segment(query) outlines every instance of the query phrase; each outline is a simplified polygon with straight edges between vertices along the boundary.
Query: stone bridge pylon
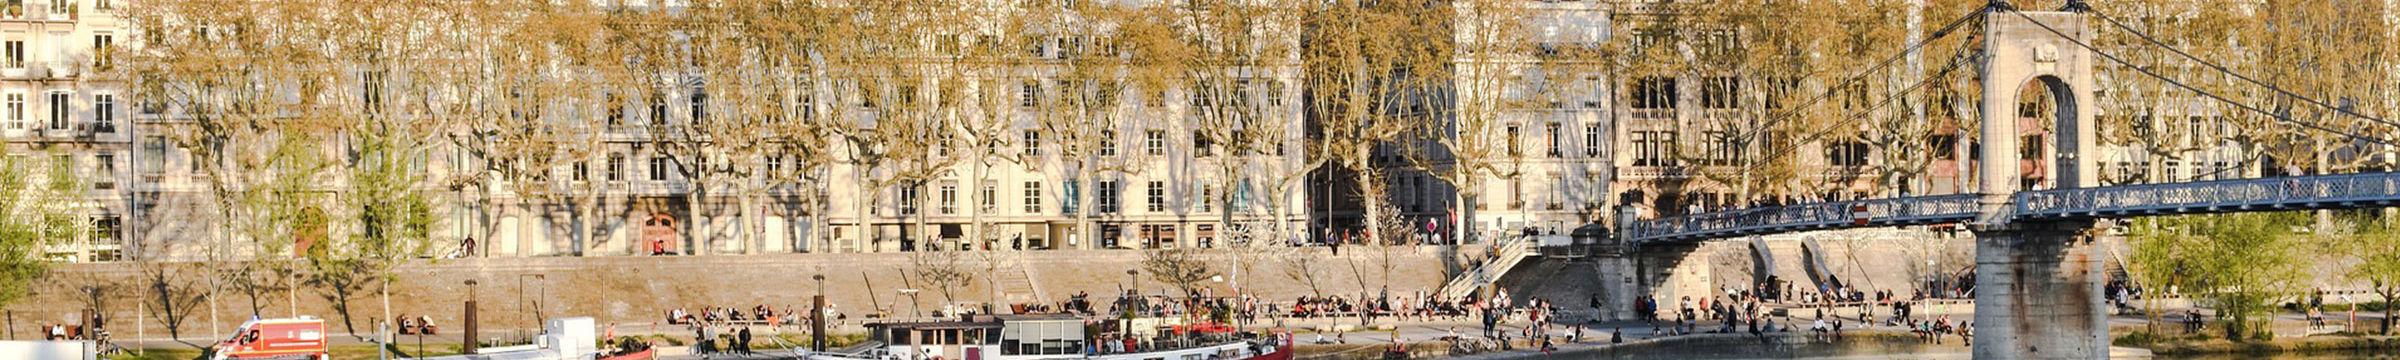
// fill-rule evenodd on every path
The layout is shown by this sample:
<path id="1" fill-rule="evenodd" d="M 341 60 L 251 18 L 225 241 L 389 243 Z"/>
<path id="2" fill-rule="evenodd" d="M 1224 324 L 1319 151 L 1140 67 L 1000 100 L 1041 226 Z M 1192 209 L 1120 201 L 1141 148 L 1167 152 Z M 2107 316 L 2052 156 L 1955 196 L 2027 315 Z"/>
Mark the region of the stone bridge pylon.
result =
<path id="1" fill-rule="evenodd" d="M 1976 238 L 1976 277 L 1973 356 L 1979 359 L 2105 359 L 2108 355 L 2107 314 L 2102 304 L 2104 246 L 2094 246 L 2095 224 L 2090 220 L 2029 221 L 2015 218 L 2010 202 L 2019 191 L 2080 188 L 2097 185 L 2094 160 L 2086 154 L 2096 151 L 2093 115 L 2088 109 L 2095 87 L 2094 54 L 2082 46 L 2092 39 L 2078 1 L 2061 11 L 2018 11 L 1998 1 L 1985 13 L 1984 48 L 1979 58 L 1983 114 L 1978 147 L 1983 159 L 1976 167 L 1979 193 L 1977 219 L 1969 226 Z M 2056 106 L 2047 123 L 2024 124 L 2016 113 L 2027 86 L 2041 89 L 2032 96 L 2049 96 Z M 2012 161 L 2032 149 L 2035 161 Z"/>

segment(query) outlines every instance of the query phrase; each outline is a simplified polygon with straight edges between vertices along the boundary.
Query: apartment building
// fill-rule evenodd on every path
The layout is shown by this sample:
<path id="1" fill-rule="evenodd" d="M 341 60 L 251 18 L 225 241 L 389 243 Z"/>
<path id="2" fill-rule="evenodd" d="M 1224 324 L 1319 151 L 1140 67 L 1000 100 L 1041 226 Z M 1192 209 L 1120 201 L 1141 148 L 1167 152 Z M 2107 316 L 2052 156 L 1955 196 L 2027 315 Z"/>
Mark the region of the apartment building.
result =
<path id="1" fill-rule="evenodd" d="M 1290 62 L 1226 69 L 1159 89 L 1119 86 L 1087 135 L 1072 142 L 1042 122 L 1058 99 L 1096 94 L 1071 94 L 1059 68 L 1079 54 L 1106 48 L 1108 34 L 1022 34 L 1031 45 L 1012 60 L 1025 65 L 1008 76 L 945 81 L 820 81 L 792 100 L 818 121 L 851 121 L 869 131 L 905 103 L 942 104 L 941 113 L 962 119 L 922 140 L 945 143 L 924 157 L 955 158 L 909 181 L 894 181 L 894 166 L 864 167 L 847 161 L 803 170 L 796 150 L 772 150 L 737 156 L 679 150 L 673 133 L 711 121 L 725 97 L 701 75 L 671 74 L 685 80 L 642 94 L 604 94 L 608 105 L 563 102 L 530 106 L 550 118 L 572 119 L 561 131 L 593 134 L 593 145 L 558 150 L 540 163 L 510 170 L 491 139 L 448 135 L 411 155 L 407 165 L 424 174 L 416 189 L 432 198 L 429 256 L 579 256 L 904 251 L 935 249 L 1065 249 L 1214 247 L 1304 232 L 1300 73 Z M 91 75 L 128 24 L 112 17 L 110 0 L 33 0 L 28 14 L 7 16 L 6 125 L 10 156 L 70 164 L 91 181 L 83 209 L 95 232 L 51 245 L 51 257 L 69 261 L 109 261 L 131 253 L 161 259 L 211 259 L 271 256 L 237 223 L 243 209 L 227 209 L 226 188 L 261 179 L 209 179 L 225 165 L 208 163 L 170 135 L 193 124 L 175 110 L 136 106 L 118 96 L 121 82 Z M 277 235 L 292 237 L 287 255 L 297 256 L 360 231 L 349 219 L 350 179 L 334 174 L 314 177 L 300 193 L 316 205 L 298 211 L 305 220 Z M 341 159 L 358 139 L 356 134 L 322 134 L 315 145 L 327 159 Z M 854 156 L 886 145 L 836 142 L 813 156 Z M 720 160 L 746 176 L 694 175 L 694 166 Z M 677 4 L 634 3 L 640 11 L 676 11 Z M 375 94 L 375 78 L 363 73 L 353 80 Z M 999 124 L 995 127 L 968 127 L 969 122 Z"/>
<path id="2" fill-rule="evenodd" d="M 46 238 L 61 240 L 46 244 L 42 254 L 54 260 L 74 262 L 115 260 L 125 250 L 121 225 L 128 219 L 132 190 L 127 184 L 127 165 L 137 161 L 130 145 L 137 132 L 127 111 L 133 108 L 120 89 L 121 82 L 105 73 L 110 67 L 110 51 L 125 34 L 120 20 L 113 15 L 117 0 L 9 0 L 0 13 L 0 63 L 0 138 L 12 163 L 36 170 L 37 178 L 51 171 L 72 171 L 80 175 L 75 194 L 67 194 L 76 217 L 89 226 L 75 234 L 44 234 Z"/>
<path id="3" fill-rule="evenodd" d="M 1829 79 L 1780 79 L 1749 74 L 1695 70 L 1641 73 L 1607 68 L 1600 63 L 1618 60 L 1592 55 L 1604 47 L 1667 44 L 1673 55 L 1685 57 L 1745 41 L 1737 29 L 1656 28 L 1654 24 L 1682 14 L 1678 3 L 1657 1 L 1561 1 L 1521 2 L 1519 35 L 1534 46 L 1513 56 L 1457 57 L 1449 96 L 1438 106 L 1450 127 L 1472 126 L 1508 149 L 1495 163 L 1508 174 L 1483 173 L 1471 220 L 1455 209 L 1465 194 L 1439 170 L 1461 164 L 1433 138 L 1406 139 L 1377 155 L 1388 175 L 1392 205 L 1427 239 L 1456 238 L 1458 227 L 1488 235 L 1532 229 L 1564 233 L 1588 224 L 1610 224 L 1619 205 L 1631 205 L 1645 216 L 1661 216 L 1744 207 L 1736 182 L 1762 158 L 1797 159 L 1795 186 L 1813 192 L 1754 198 L 1750 201 L 1796 201 L 1975 191 L 1971 164 L 1980 161 L 1970 130 L 1955 125 L 1974 114 L 1971 110 L 1921 105 L 1870 114 L 1930 125 L 1904 144 L 1883 144 L 1872 138 L 1831 136 L 1794 147 L 1778 143 L 1805 137 L 1778 132 L 1765 141 L 1744 140 L 1744 128 L 1768 121 L 1754 107 L 1770 108 L 1826 91 Z M 2129 120 L 2108 110 L 2137 107 L 2117 104 L 2084 107 L 2109 121 L 2146 121 L 2174 136 L 2143 144 L 2104 144 L 2099 152 L 2106 181 L 2119 183 L 2253 177 L 2263 170 L 2241 146 L 2219 136 L 2230 124 L 2199 98 L 2186 96 L 2149 105 L 2156 115 Z M 2015 156 L 2032 187 L 2047 186 L 2057 106 L 2036 83 L 2025 89 L 2043 96 L 2026 96 L 2015 118 L 2030 147 Z M 1317 222 L 1333 229 L 1357 229 L 1362 211 L 1344 174 L 1322 178 L 1314 191 L 1338 203 L 1317 205 Z M 1913 2 L 1906 8 L 1907 26 L 1919 29 L 1947 19 L 1927 19 L 1927 3 Z M 1903 62 L 1912 69 L 1935 68 L 1950 60 L 1917 55 Z M 1881 164 L 1898 158 L 1918 163 L 1909 173 L 1888 174 Z M 1464 44 L 1492 34 L 1461 26 L 1450 36 Z M 1404 160 L 1401 149 L 1410 147 L 1429 159 Z M 1866 105 L 1843 103 L 1838 110 L 1857 111 Z M 1475 130 L 1429 136 L 1475 136 Z M 2164 147 L 2181 149 L 2172 154 L 2153 153 Z M 2101 102 L 2118 101 L 2103 90 Z"/>

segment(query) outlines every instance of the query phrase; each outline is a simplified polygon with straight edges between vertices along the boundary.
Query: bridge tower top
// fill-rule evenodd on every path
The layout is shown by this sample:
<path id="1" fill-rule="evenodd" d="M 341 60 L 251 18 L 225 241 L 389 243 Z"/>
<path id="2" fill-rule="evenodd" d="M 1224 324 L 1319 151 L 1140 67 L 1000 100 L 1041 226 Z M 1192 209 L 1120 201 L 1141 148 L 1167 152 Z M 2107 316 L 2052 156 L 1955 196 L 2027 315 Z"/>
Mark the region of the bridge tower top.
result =
<path id="1" fill-rule="evenodd" d="M 2018 11 L 1998 1 L 1985 12 L 1984 47 L 1979 70 L 1982 83 L 1982 116 L 1978 149 L 1983 160 L 1977 166 L 1980 200 L 1976 225 L 2005 227 L 2010 218 L 2008 202 L 2015 193 L 2044 187 L 2073 188 L 2097 186 L 2096 162 L 2089 153 L 2097 151 L 2092 110 L 2085 109 L 2093 100 L 2095 56 L 2077 42 L 2088 44 L 2092 36 L 2079 1 L 2074 1 L 2063 11 Z M 2038 86 L 2057 103 L 2054 124 L 2042 124 L 2055 130 L 2055 136 L 2026 137 L 2026 129 L 2020 127 L 2017 113 L 2021 88 Z M 2052 151 L 2033 152 L 2048 156 L 2050 166 L 2035 166 L 2032 171 L 2053 180 L 2054 184 L 2025 182 L 2025 165 L 2014 160 L 2027 145 L 2041 151 L 2046 144 Z M 2029 139 L 2050 143 L 2021 143 Z"/>

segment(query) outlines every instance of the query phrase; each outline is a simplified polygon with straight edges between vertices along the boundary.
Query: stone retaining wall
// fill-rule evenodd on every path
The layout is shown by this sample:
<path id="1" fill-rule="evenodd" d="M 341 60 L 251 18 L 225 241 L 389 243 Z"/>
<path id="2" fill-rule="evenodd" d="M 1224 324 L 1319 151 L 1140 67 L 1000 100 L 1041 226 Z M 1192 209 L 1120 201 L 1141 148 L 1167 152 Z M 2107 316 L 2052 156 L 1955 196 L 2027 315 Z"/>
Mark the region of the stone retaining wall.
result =
<path id="1" fill-rule="evenodd" d="M 804 310 L 817 285 L 810 277 L 822 274 L 834 308 L 857 320 L 878 304 L 901 316 L 910 312 L 909 301 L 898 289 L 929 287 L 914 276 L 902 276 L 918 259 L 909 254 L 803 254 L 685 257 L 587 257 L 459 259 L 413 264 L 400 270 L 390 298 L 394 314 L 427 314 L 448 330 L 459 325 L 460 305 L 467 297 L 466 279 L 478 280 L 479 316 L 487 329 L 538 328 L 536 309 L 544 316 L 593 316 L 603 323 L 648 323 L 660 321 L 666 311 L 679 307 L 695 311 L 710 304 L 747 310 L 758 304 Z M 1439 247 L 1396 247 L 1387 252 L 1347 246 L 1338 257 L 1323 248 L 1282 249 L 1239 257 L 1250 268 L 1225 283 L 1206 284 L 1217 294 L 1227 294 L 1236 280 L 1244 290 L 1282 302 L 1313 293 L 1354 296 L 1379 290 L 1388 284 L 1394 294 L 1433 289 L 1453 264 L 1443 260 L 1451 250 Z M 950 293 L 957 301 L 980 303 L 994 296 L 986 279 L 1001 279 L 1005 292 L 1031 292 L 1004 287 L 1012 277 L 1038 285 L 1049 302 L 1061 301 L 1078 292 L 1089 292 L 1102 302 L 1129 285 L 1154 295 L 1170 287 L 1143 276 L 1132 286 L 1126 271 L 1140 268 L 1144 254 L 1128 250 L 1059 250 L 1005 253 L 996 272 L 982 256 L 962 255 L 958 260 L 977 280 Z M 77 295 L 79 288 L 114 284 L 100 299 L 113 332 L 121 339 L 134 336 L 137 310 L 157 312 L 155 294 L 139 281 L 139 265 L 128 263 L 59 265 L 34 297 L 7 306 L 17 338 L 35 337 L 32 327 L 45 323 L 76 323 L 74 313 L 93 301 Z M 249 316 L 249 297 L 227 289 L 217 296 L 218 328 L 230 329 Z M 333 332 L 346 332 L 329 301 L 315 291 L 304 289 L 298 293 L 298 313 L 328 318 Z M 369 332 L 382 307 L 372 288 L 351 299 L 358 332 Z M 266 316 L 277 317 L 292 313 L 289 295 L 279 292 L 261 299 Z M 209 312 L 201 307 L 186 319 L 185 337 L 209 335 Z M 1203 257 L 1221 274 L 1238 262 L 1234 253 L 1213 250 Z M 924 313 L 938 310 L 944 294 L 927 288 L 914 299 Z M 1317 281 L 1314 288 L 1293 278 L 1294 269 L 1309 269 Z M 159 337 L 166 333 L 160 322 L 145 316 L 148 336 Z M 147 309 L 137 309 L 137 299 L 149 299 Z"/>

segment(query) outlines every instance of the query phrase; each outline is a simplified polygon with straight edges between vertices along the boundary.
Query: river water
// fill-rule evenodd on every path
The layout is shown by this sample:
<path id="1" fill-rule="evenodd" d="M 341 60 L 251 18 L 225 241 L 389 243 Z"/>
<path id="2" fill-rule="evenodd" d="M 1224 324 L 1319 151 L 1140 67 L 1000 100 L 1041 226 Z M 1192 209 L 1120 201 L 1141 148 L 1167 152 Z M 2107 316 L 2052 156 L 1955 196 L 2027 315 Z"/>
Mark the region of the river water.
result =
<path id="1" fill-rule="evenodd" d="M 2153 359 L 2160 360 L 2226 360 L 2249 359 L 2276 360 L 2346 360 L 2369 359 L 2400 359 L 2400 350 L 2383 350 L 2343 351 L 2324 351 L 2293 353 L 2284 353 L 2263 355 L 2233 354 L 2183 355 L 2172 355 L 2158 356 Z"/>
<path id="2" fill-rule="evenodd" d="M 1954 343 L 1941 345 L 1905 343 L 1851 343 L 1842 345 L 1816 344 L 1712 344 L 1686 347 L 1668 346 L 1616 352 L 1596 350 L 1535 357 L 1539 358 L 1581 360 L 1684 360 L 1707 359 L 1821 359 L 1860 360 L 1895 359 L 1971 359 L 1971 354 L 1967 348 Z M 2359 360 L 2367 359 L 2400 360 L 2400 350 L 2329 351 L 2256 355 L 2240 354 L 2171 355 L 2152 357 L 2157 360 Z"/>

